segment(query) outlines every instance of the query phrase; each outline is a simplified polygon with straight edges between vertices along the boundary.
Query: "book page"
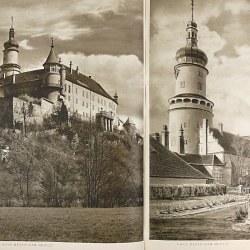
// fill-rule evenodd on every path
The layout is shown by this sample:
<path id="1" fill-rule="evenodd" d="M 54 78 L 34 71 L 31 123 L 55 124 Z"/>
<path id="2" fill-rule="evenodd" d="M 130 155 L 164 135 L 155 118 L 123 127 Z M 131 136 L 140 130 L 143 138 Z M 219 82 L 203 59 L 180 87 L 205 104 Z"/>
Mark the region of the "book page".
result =
<path id="1" fill-rule="evenodd" d="M 238 247 L 247 248 L 250 230 L 249 223 L 249 193 L 250 189 L 249 174 L 250 151 L 249 133 L 249 119 L 247 112 L 249 105 L 247 94 L 249 90 L 249 73 L 248 69 L 249 53 L 248 25 L 250 5 L 248 1 L 195 1 L 173 0 L 165 1 L 155 0 L 150 2 L 150 67 L 149 71 L 150 93 L 150 203 L 149 211 L 150 215 L 150 240 L 147 249 L 234 249 Z"/>
<path id="2" fill-rule="evenodd" d="M 143 135 L 144 131 L 143 116 L 143 98 L 144 92 L 143 67 L 143 0 L 127 1 L 87 1 L 83 0 L 37 1 L 24 0 L 17 3 L 10 1 L 1 1 L 1 34 L 0 43 L 4 46 L 0 58 L 0 198 L 0 249 L 143 249 Z"/>

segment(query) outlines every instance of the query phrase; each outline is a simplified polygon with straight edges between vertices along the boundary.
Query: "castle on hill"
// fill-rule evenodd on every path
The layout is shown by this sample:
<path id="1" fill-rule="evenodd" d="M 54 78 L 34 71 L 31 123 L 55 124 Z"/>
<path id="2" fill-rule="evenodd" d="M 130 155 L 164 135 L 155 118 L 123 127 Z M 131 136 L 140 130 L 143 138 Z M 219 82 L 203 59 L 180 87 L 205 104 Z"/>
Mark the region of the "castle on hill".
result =
<path id="1" fill-rule="evenodd" d="M 19 45 L 15 38 L 15 32 L 12 24 L 9 30 L 9 39 L 4 43 L 3 58 L 3 63 L 0 67 L 0 105 L 1 109 L 0 116 L 0 126 L 16 129 L 22 129 L 24 125 L 24 110 L 30 111 L 30 104 L 32 101 L 32 115 L 29 116 L 30 122 L 41 122 L 44 116 L 50 114 L 57 103 L 63 102 L 67 108 L 69 116 L 75 115 L 82 120 L 94 121 L 100 124 L 104 131 L 112 131 L 113 127 L 118 125 L 117 111 L 118 103 L 118 96 L 116 92 L 114 96 L 109 95 L 102 86 L 89 76 L 84 75 L 79 72 L 79 68 L 73 69 L 71 61 L 69 67 L 63 64 L 57 57 L 55 52 L 53 39 L 48 57 L 40 69 L 24 72 L 21 71 L 21 67 L 18 62 L 19 52 Z"/>
<path id="2" fill-rule="evenodd" d="M 169 107 L 168 112 L 169 118 L 169 122 L 168 126 L 164 125 L 161 135 L 157 132 L 154 136 L 155 140 L 162 143 L 165 149 L 160 148 L 155 142 L 151 143 L 151 184 L 164 184 L 205 183 L 221 183 L 231 186 L 250 183 L 250 140 L 246 137 L 241 137 L 225 131 L 223 131 L 223 124 L 219 124 L 218 128 L 214 128 L 213 119 L 214 115 L 213 111 L 214 103 L 206 97 L 206 79 L 209 73 L 206 67 L 208 59 L 204 51 L 198 48 L 198 42 L 197 38 L 198 28 L 193 19 L 187 23 L 186 29 L 187 33 L 186 46 L 179 49 L 176 53 L 176 58 L 177 64 L 174 68 L 174 73 L 176 81 L 175 86 L 175 95 L 169 99 Z M 175 159 L 177 155 L 178 159 L 178 167 L 175 168 L 175 163 L 170 160 Z M 203 177 L 197 178 L 197 171 L 203 174 Z M 189 164 L 189 172 L 188 174 L 186 164 Z M 157 157 L 156 152 L 161 156 Z"/>

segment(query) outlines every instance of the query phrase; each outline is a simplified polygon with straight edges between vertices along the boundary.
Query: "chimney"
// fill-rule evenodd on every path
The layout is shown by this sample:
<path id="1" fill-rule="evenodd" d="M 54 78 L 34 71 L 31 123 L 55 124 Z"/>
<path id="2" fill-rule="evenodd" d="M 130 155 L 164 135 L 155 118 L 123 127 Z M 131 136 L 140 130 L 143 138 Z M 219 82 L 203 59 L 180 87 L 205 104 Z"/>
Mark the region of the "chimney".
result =
<path id="1" fill-rule="evenodd" d="M 72 61 L 70 61 L 70 74 L 72 74 Z"/>
<path id="2" fill-rule="evenodd" d="M 167 126 L 168 125 L 163 125 L 162 138 L 161 136 L 162 140 L 162 145 L 166 147 L 168 150 L 169 148 L 169 132 Z"/>
<path id="3" fill-rule="evenodd" d="M 77 65 L 76 72 L 78 75 L 79 73 L 79 67 Z"/>
<path id="4" fill-rule="evenodd" d="M 179 154 L 185 154 L 184 141 L 184 131 L 182 127 L 182 124 L 181 127 L 179 131 L 180 131 L 179 142 Z"/>
<path id="5" fill-rule="evenodd" d="M 160 134 L 159 133 L 155 133 L 155 138 L 159 143 L 160 141 Z"/>
<path id="6" fill-rule="evenodd" d="M 218 125 L 219 127 L 219 131 L 222 136 L 223 136 L 223 123 L 219 123 Z"/>

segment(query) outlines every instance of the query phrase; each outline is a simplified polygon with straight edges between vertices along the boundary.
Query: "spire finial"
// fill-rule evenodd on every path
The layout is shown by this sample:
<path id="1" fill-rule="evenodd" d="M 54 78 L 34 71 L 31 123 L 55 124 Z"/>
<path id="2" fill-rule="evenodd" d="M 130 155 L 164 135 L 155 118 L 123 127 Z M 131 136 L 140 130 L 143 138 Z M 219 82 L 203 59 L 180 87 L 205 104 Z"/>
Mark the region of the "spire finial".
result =
<path id="1" fill-rule="evenodd" d="M 11 18 L 11 28 L 13 28 L 13 15 Z"/>
<path id="2" fill-rule="evenodd" d="M 192 17 L 192 21 L 193 21 L 194 7 L 194 0 L 191 0 L 191 5 Z"/>
<path id="3" fill-rule="evenodd" d="M 51 42 L 52 40 L 51 47 L 52 48 L 54 48 L 54 40 L 52 36 L 51 38 Z"/>

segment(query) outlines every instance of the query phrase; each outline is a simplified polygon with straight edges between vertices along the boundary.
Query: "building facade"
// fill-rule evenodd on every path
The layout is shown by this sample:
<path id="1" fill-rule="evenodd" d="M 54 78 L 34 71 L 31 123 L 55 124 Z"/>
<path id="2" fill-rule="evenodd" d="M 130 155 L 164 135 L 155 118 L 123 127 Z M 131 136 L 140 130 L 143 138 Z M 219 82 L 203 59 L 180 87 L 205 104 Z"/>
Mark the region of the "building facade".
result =
<path id="1" fill-rule="evenodd" d="M 36 105 L 40 107 L 40 111 L 41 115 L 45 115 L 51 113 L 54 105 L 60 102 L 64 102 L 68 110 L 69 116 L 75 115 L 80 119 L 98 122 L 104 130 L 112 131 L 113 127 L 117 124 L 117 116 L 118 96 L 116 92 L 112 98 L 102 87 L 102 86 L 89 76 L 84 75 L 79 72 L 79 68 L 73 69 L 71 61 L 68 67 L 60 62 L 55 52 L 53 38 L 49 54 L 41 69 L 25 72 L 21 72 L 21 67 L 18 63 L 19 51 L 19 46 L 14 37 L 15 32 L 12 25 L 9 31 L 9 40 L 4 43 L 3 58 L 3 64 L 1 65 L 0 82 L 0 102 L 3 108 L 0 117 L 0 126 L 15 127 L 15 124 L 22 122 L 21 118 L 16 118 L 15 114 L 15 108 L 12 108 L 16 98 L 21 98 L 25 95 L 37 100 Z"/>

